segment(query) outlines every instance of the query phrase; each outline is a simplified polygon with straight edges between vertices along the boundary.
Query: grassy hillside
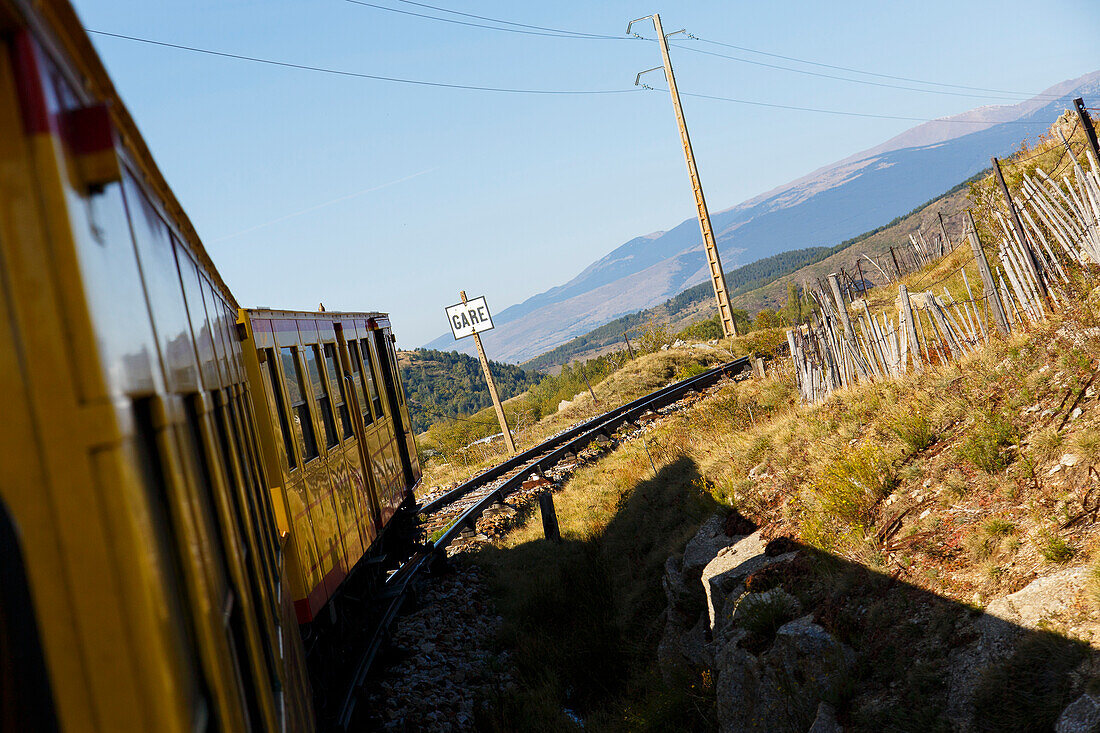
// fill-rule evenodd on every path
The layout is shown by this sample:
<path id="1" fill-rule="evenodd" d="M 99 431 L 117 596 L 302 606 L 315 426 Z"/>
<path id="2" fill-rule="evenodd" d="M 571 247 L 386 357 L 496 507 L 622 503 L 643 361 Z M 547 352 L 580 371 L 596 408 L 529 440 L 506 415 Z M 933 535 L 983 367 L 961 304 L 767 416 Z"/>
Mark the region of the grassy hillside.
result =
<path id="1" fill-rule="evenodd" d="M 969 183 L 988 172 L 984 171 L 975 177 L 962 182 L 940 196 L 882 226 L 832 247 L 813 247 L 784 252 L 725 273 L 736 317 L 747 322 L 763 310 L 779 310 L 786 306 L 789 282 L 799 286 L 843 269 L 855 273 L 855 261 L 865 255 L 877 261 L 884 270 L 890 271 L 889 248 L 909 248 L 908 235 L 920 229 L 927 233 L 939 231 L 937 214 L 943 214 L 950 238 L 961 236 L 959 215 L 967 206 L 966 195 Z M 712 286 L 708 281 L 688 289 L 658 306 L 621 317 L 523 364 L 526 369 L 545 371 L 577 359 L 585 359 L 625 347 L 623 334 L 633 338 L 649 324 L 655 323 L 675 332 L 716 315 Z M 869 280 L 880 284 L 884 279 L 874 266 L 863 259 L 863 274 Z"/>
<path id="2" fill-rule="evenodd" d="M 423 432 L 434 422 L 471 414 L 491 405 L 489 393 L 478 359 L 459 353 L 419 349 L 399 352 L 398 360 L 403 382 L 410 401 L 411 415 L 416 432 Z M 509 364 L 491 361 L 490 366 L 501 399 L 506 399 L 524 391 L 540 380 L 542 376 Z"/>

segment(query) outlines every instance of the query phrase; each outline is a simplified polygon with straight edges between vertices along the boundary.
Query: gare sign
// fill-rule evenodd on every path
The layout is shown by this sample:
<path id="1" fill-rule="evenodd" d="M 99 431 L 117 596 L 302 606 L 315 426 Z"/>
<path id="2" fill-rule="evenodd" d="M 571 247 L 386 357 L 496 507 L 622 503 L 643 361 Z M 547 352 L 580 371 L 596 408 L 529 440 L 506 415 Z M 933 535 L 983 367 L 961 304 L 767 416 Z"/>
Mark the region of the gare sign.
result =
<path id="1" fill-rule="evenodd" d="M 481 332 L 490 330 L 494 328 L 490 313 L 484 296 L 483 296 L 450 306 L 445 309 L 452 332 L 456 340 Z"/>

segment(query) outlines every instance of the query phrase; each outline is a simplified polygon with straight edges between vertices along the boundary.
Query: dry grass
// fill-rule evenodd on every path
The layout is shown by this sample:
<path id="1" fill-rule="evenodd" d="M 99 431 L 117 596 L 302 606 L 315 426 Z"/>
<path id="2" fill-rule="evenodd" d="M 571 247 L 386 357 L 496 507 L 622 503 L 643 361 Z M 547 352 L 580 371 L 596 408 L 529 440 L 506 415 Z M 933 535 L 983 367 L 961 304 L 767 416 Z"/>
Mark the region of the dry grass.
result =
<path id="1" fill-rule="evenodd" d="M 1100 457 L 1095 396 L 1081 400 L 1085 415 L 1060 427 L 1059 407 L 1085 384 L 1100 357 L 1100 337 L 1078 330 L 1072 320 L 1057 318 L 1031 332 L 1020 333 L 960 361 L 894 380 L 836 392 L 820 406 L 798 405 L 791 369 L 783 360 L 772 364 L 768 378 L 729 386 L 649 430 L 645 441 L 622 444 L 599 463 L 583 467 L 555 498 L 565 546 L 547 547 L 536 517 L 482 560 L 494 568 L 506 617 L 518 619 L 506 638 L 528 662 L 533 694 L 513 712 L 526 716 L 572 704 L 587 672 L 555 645 L 577 641 L 526 625 L 538 613 L 521 599 L 532 591 L 544 606 L 560 603 L 562 592 L 610 605 L 594 615 L 602 638 L 617 638 L 627 649 L 614 663 L 649 671 L 664 602 L 659 583 L 665 558 L 681 549 L 705 514 L 720 506 L 735 506 L 772 536 L 786 535 L 828 551 L 836 560 L 902 577 L 909 586 L 962 606 L 1017 590 L 1036 575 L 1100 545 L 1100 533 L 1092 519 L 1062 527 L 1081 512 L 1091 465 Z M 956 623 L 946 611 L 935 633 L 921 625 L 920 656 L 883 657 L 882 642 L 913 612 L 903 601 L 883 599 L 890 612 L 848 616 L 844 604 L 866 593 L 824 576 L 807 579 L 808 587 L 833 589 L 841 607 L 831 629 L 881 656 L 862 682 L 882 691 L 904 709 L 926 711 L 912 720 L 935 727 L 946 656 Z M 583 704 L 595 706 L 585 722 L 595 729 L 647 728 L 689 708 L 708 721 L 698 697 L 699 679 L 683 680 L 682 696 L 642 672 L 622 676 Z M 611 591 L 609 598 L 554 581 L 567 565 L 585 569 L 583 575 Z M 646 377 L 618 374 L 598 387 L 627 397 L 628 382 Z M 1079 467 L 1050 473 L 1051 465 L 1065 449 L 1080 455 Z M 1033 701 L 1023 701 L 1012 714 L 1026 720 L 1047 720 Z M 905 716 L 876 717 L 865 711 L 853 719 L 889 726 L 905 723 Z M 1091 597 L 1100 608 L 1100 560 L 1094 563 Z M 1013 680 L 1028 670 L 1016 661 L 1001 671 Z M 546 681 L 535 674 L 539 666 L 561 668 Z M 1042 685 L 1060 678 L 1060 667 L 1040 674 Z M 666 364 L 660 378 L 671 378 L 681 366 Z M 990 685 L 986 687 L 988 705 L 999 699 Z"/>

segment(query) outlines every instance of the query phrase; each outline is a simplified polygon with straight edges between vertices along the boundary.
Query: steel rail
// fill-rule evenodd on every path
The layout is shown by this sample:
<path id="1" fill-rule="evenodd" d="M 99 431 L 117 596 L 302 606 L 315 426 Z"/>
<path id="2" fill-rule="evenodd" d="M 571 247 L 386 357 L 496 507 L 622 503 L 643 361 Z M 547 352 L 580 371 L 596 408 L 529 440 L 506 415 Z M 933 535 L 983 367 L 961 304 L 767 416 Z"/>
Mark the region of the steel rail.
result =
<path id="1" fill-rule="evenodd" d="M 535 458 L 565 442 L 570 441 L 580 435 L 619 417 L 641 405 L 659 400 L 670 394 L 683 393 L 702 383 L 711 384 L 730 372 L 739 373 L 749 368 L 749 357 L 741 357 L 695 376 L 667 386 L 571 428 L 485 471 L 416 510 L 421 514 L 430 514 L 447 505 L 453 503 L 472 491 L 530 462 Z"/>
<path id="2" fill-rule="evenodd" d="M 461 514 L 430 547 L 436 552 L 440 552 L 465 528 L 473 529 L 477 518 L 493 503 L 500 502 L 523 483 L 530 474 L 540 472 L 555 465 L 568 453 L 580 450 L 602 434 L 609 436 L 617 426 L 634 420 L 647 410 L 658 409 L 674 402 L 693 389 L 712 385 L 727 374 L 744 372 L 751 367 L 749 357 L 743 357 L 666 387 L 592 419 L 544 442 L 516 457 L 526 461 L 510 460 L 501 465 L 512 464 L 508 470 L 521 466 L 520 470 Z M 450 503 L 507 472 L 489 470 L 448 493 L 441 498 L 453 497 Z M 441 505 L 438 499 L 420 510 L 422 514 Z"/>

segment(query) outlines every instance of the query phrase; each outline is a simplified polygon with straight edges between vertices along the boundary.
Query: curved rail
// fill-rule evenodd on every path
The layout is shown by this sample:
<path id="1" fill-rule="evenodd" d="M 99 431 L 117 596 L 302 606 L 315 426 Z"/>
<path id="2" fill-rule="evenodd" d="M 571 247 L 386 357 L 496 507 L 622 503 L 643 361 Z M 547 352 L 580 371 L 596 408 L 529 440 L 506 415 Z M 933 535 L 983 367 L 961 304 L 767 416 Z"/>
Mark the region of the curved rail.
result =
<path id="1" fill-rule="evenodd" d="M 628 420 L 627 414 L 637 412 L 635 417 L 646 410 L 664 406 L 679 399 L 687 391 L 700 386 L 709 386 L 728 374 L 737 374 L 750 368 L 749 357 L 744 357 L 722 364 L 698 375 L 667 386 L 571 428 L 485 471 L 430 502 L 418 508 L 419 514 L 431 513 L 459 499 L 468 493 L 521 467 L 547 452 L 586 433 L 606 427 L 610 423 Z"/>

